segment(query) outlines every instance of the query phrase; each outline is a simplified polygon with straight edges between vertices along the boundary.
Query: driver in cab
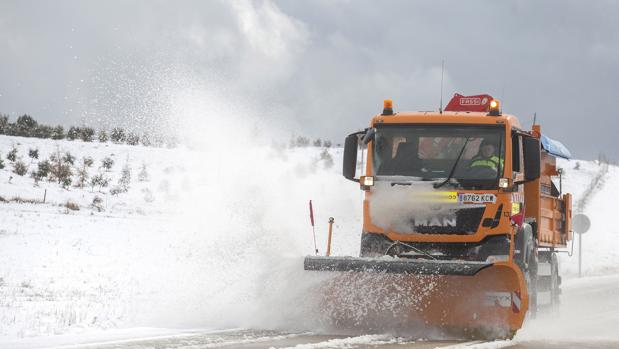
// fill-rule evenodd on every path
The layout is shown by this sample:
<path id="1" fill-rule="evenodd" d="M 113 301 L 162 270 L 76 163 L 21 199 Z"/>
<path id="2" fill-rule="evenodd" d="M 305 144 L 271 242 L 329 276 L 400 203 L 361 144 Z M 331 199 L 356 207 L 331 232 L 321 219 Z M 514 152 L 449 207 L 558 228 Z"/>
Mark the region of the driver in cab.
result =
<path id="1" fill-rule="evenodd" d="M 480 146 L 478 155 L 472 159 L 470 164 L 470 168 L 489 168 L 496 172 L 503 167 L 503 160 L 497 156 L 497 146 L 495 142 L 491 140 L 484 139 Z"/>

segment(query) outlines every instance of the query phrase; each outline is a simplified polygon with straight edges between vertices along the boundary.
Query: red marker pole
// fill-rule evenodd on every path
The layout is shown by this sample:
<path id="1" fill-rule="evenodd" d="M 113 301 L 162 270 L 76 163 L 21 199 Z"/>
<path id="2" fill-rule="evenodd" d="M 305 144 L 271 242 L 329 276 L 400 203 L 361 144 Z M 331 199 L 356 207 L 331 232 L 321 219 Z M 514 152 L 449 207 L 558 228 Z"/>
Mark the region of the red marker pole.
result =
<path id="1" fill-rule="evenodd" d="M 313 209 L 312 200 L 309 201 L 310 219 L 312 227 L 314 244 L 315 250 L 315 254 L 318 255 L 318 251 L 317 247 L 315 229 L 314 220 L 314 216 Z"/>

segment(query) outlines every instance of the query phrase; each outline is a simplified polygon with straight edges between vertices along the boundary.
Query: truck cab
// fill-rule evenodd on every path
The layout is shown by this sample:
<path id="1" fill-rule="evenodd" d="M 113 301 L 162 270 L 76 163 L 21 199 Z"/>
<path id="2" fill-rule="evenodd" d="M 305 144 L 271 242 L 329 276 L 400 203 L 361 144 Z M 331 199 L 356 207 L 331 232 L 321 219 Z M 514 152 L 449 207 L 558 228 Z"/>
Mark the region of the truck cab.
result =
<path id="1" fill-rule="evenodd" d="M 556 155 L 548 152 L 539 141 L 542 137 L 539 125 L 535 125 L 531 131 L 524 131 L 516 116 L 501 113 L 500 103 L 487 94 L 467 97 L 456 94 L 445 110 L 437 112 L 393 112 L 391 101 L 386 101 L 382 113 L 374 117 L 366 130 L 350 135 L 345 142 L 344 177 L 358 182 L 365 195 L 363 206 L 363 228 L 360 253 L 361 257 L 373 257 L 387 254 L 402 257 L 492 261 L 509 260 L 514 256 L 521 259 L 524 266 L 536 247 L 563 247 L 570 238 L 570 216 L 571 198 L 569 194 L 562 196 L 552 179 L 560 174 L 556 168 Z M 357 149 L 360 145 L 362 151 L 360 176 L 356 176 L 358 165 Z"/>

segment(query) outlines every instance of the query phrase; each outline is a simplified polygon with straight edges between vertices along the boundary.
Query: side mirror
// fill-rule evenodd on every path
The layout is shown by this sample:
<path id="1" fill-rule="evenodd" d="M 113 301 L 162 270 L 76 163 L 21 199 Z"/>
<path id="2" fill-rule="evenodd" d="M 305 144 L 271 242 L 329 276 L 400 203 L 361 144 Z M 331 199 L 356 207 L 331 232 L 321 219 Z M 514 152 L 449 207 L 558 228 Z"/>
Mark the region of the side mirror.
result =
<path id="1" fill-rule="evenodd" d="M 358 137 L 359 133 L 354 133 L 347 136 L 345 140 L 345 144 L 343 158 L 343 175 L 346 179 L 358 182 L 359 180 L 355 178 L 357 163 Z"/>
<path id="2" fill-rule="evenodd" d="M 368 128 L 366 133 L 365 134 L 362 139 L 362 143 L 366 146 L 369 142 L 374 140 L 376 132 L 376 129 L 374 128 Z"/>
<path id="3" fill-rule="evenodd" d="M 524 171 L 525 181 L 530 181 L 538 179 L 540 176 L 540 169 L 541 157 L 540 142 L 537 138 L 529 137 L 523 137 L 524 165 Z"/>

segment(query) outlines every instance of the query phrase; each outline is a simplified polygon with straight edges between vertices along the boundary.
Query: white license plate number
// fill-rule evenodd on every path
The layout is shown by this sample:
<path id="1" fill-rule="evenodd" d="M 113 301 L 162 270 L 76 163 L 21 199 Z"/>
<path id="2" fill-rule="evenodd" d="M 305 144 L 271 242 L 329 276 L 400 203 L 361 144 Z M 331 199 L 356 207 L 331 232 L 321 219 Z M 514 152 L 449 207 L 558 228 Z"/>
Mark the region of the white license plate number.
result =
<path id="1" fill-rule="evenodd" d="M 493 194 L 483 194 L 467 193 L 463 193 L 458 195 L 458 201 L 461 203 L 496 203 L 496 196 Z"/>

